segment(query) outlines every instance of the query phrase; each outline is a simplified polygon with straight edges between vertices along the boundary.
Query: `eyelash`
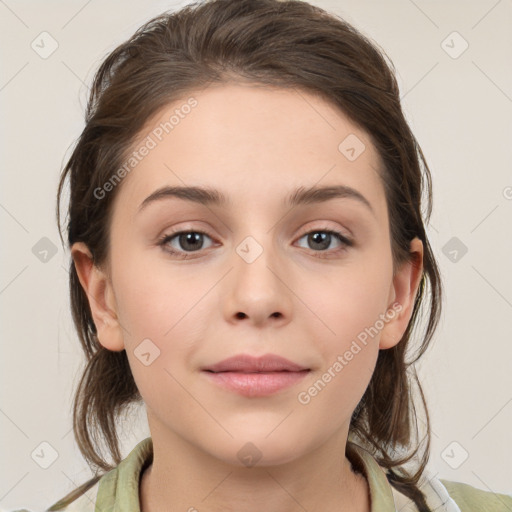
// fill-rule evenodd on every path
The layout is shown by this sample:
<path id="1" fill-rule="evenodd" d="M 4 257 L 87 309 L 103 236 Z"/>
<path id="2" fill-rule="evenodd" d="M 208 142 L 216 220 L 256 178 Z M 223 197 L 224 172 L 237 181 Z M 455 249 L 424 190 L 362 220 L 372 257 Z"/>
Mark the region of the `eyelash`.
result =
<path id="1" fill-rule="evenodd" d="M 328 258 L 341 252 L 347 251 L 347 248 L 353 246 L 354 242 L 339 232 L 328 228 L 323 229 L 322 228 L 308 231 L 300 236 L 299 239 L 303 238 L 308 235 L 314 233 L 326 233 L 334 236 L 342 245 L 341 247 L 335 250 L 327 251 L 311 251 L 315 253 L 319 253 L 317 257 L 322 258 Z M 212 239 L 214 238 L 205 232 L 198 230 L 182 230 L 163 235 L 158 241 L 158 245 L 162 247 L 168 253 L 181 259 L 191 259 L 188 257 L 201 250 L 187 253 L 171 249 L 167 244 L 173 239 L 179 235 L 193 233 L 207 236 Z M 328 256 L 320 255 L 327 252 Z"/>

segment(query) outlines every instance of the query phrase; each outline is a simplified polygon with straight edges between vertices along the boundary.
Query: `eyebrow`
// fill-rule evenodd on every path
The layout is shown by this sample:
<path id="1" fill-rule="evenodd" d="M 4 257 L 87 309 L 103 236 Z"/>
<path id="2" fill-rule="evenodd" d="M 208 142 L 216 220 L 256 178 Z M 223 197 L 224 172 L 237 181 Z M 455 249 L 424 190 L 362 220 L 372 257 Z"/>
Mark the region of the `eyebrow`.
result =
<path id="1" fill-rule="evenodd" d="M 141 204 L 138 210 L 139 212 L 146 208 L 149 204 L 169 198 L 177 198 L 205 205 L 222 206 L 227 206 L 230 202 L 227 196 L 219 190 L 210 187 L 188 186 L 165 186 L 158 189 L 148 196 Z M 321 203 L 336 198 L 346 198 L 356 200 L 367 207 L 375 217 L 375 213 L 369 201 L 360 192 L 353 188 L 345 185 L 335 185 L 337 186 L 312 187 L 308 188 L 300 187 L 293 191 L 286 199 L 284 203 L 285 206 L 294 207 L 300 205 Z"/>

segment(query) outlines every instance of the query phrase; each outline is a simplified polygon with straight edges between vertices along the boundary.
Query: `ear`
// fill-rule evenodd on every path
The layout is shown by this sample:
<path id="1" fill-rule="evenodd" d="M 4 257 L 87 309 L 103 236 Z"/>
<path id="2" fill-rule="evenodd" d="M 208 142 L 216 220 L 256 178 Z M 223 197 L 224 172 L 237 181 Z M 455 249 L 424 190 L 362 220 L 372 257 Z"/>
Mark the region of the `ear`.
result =
<path id="1" fill-rule="evenodd" d="M 124 342 L 121 325 L 119 323 L 117 315 L 115 299 L 111 282 L 106 273 L 93 264 L 93 259 L 91 253 L 86 245 L 82 242 L 76 242 L 71 249 L 71 253 L 80 282 L 88 298 L 93 320 L 96 327 L 98 339 L 102 346 L 112 351 L 120 351 L 124 349 Z"/>
<path id="2" fill-rule="evenodd" d="M 410 242 L 410 250 L 411 256 L 410 261 L 404 262 L 394 275 L 389 297 L 388 309 L 386 313 L 388 320 L 382 330 L 379 345 L 379 349 L 388 349 L 393 347 L 399 343 L 407 327 L 413 311 L 415 302 L 416 295 L 423 273 L 423 245 L 421 240 L 416 237 Z"/>

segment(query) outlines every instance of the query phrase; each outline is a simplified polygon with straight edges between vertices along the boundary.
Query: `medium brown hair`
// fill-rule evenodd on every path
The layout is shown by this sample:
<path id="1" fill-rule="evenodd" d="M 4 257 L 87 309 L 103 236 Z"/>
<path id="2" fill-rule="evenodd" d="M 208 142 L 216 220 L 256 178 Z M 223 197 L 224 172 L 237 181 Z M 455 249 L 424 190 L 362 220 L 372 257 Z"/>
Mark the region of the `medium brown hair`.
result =
<path id="1" fill-rule="evenodd" d="M 214 0 L 191 4 L 176 12 L 166 12 L 144 24 L 132 37 L 109 54 L 96 72 L 86 111 L 85 126 L 61 175 L 57 199 L 57 219 L 60 234 L 60 201 L 66 179 L 70 182 L 67 233 L 68 246 L 83 241 L 90 249 L 95 265 L 102 266 L 108 261 L 110 221 L 113 201 L 122 183 L 99 200 L 96 193 L 119 170 L 148 120 L 168 104 L 213 83 L 222 84 L 236 80 L 312 93 L 333 104 L 369 135 L 381 159 L 380 176 L 385 187 L 394 270 L 411 258 L 410 241 L 417 236 L 424 245 L 423 273 L 409 324 L 400 342 L 392 348 L 380 351 L 373 376 L 351 419 L 349 437 L 371 452 L 381 466 L 386 469 L 389 483 L 413 500 L 421 511 L 429 511 L 418 481 L 428 461 L 430 449 L 430 423 L 426 402 L 413 365 L 425 353 L 440 318 L 442 293 L 440 274 L 425 231 L 432 210 L 431 177 L 425 158 L 403 114 L 393 65 L 384 52 L 352 26 L 337 16 L 302 1 L 256 0 Z M 73 319 L 86 357 L 86 366 L 76 391 L 73 408 L 73 429 L 80 451 L 91 466 L 96 468 L 96 477 L 84 485 L 84 489 L 98 480 L 97 468 L 108 471 L 121 462 L 115 419 L 130 405 L 142 402 L 124 350 L 119 352 L 108 351 L 99 343 L 88 300 L 71 260 L 69 285 Z M 420 443 L 413 391 L 414 382 L 418 387 L 425 413 L 426 435 Z M 406 360 L 406 351 L 425 307 L 427 320 L 424 330 L 417 334 L 418 344 L 414 359 Z M 416 471 L 408 472 L 398 466 L 418 457 L 423 440 L 426 444 Z M 51 508 L 56 510 L 85 490 L 79 489 Z M 99 448 L 100 442 L 105 442 L 113 462 L 107 462 Z M 428 285 L 430 289 L 428 306 L 423 303 Z M 425 193 L 425 209 L 422 216 L 422 193 Z"/>

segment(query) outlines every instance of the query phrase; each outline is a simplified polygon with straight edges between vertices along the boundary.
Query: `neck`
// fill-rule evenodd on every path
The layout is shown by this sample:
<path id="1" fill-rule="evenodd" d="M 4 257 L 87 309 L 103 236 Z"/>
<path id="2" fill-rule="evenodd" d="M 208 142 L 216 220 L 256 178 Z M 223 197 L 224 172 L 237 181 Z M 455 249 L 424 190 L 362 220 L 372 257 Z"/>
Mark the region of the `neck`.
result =
<path id="1" fill-rule="evenodd" d="M 140 496 L 141 512 L 155 512 L 163 510 L 204 511 L 212 512 L 229 511 L 258 512 L 262 510 L 289 512 L 319 511 L 326 512 L 370 512 L 370 500 L 368 482 L 362 474 L 355 471 L 350 461 L 345 457 L 346 437 L 341 444 L 339 436 L 310 452 L 283 464 L 266 466 L 257 464 L 251 467 L 240 467 L 212 457 L 180 438 L 163 438 L 152 435 L 154 452 L 153 462 L 143 473 L 140 483 Z"/>

